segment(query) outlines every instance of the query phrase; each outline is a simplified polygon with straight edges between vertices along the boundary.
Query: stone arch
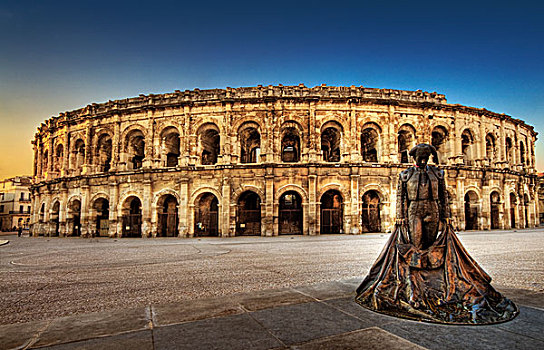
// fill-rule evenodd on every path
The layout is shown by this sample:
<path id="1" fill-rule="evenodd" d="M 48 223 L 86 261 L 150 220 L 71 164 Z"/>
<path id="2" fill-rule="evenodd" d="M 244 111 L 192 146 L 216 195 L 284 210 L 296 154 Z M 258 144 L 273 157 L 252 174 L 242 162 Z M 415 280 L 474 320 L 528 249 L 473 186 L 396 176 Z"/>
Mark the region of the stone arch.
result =
<path id="1" fill-rule="evenodd" d="M 515 159 L 514 154 L 514 149 L 512 139 L 509 135 L 505 139 L 505 160 L 510 163 L 514 163 Z"/>
<path id="2" fill-rule="evenodd" d="M 368 162 L 379 162 L 381 155 L 381 150 L 383 149 L 382 140 L 382 129 L 377 123 L 373 122 L 366 122 L 362 127 L 360 139 L 361 154 L 363 161 Z"/>
<path id="3" fill-rule="evenodd" d="M 261 147 L 261 138 L 262 136 L 260 124 L 256 122 L 252 121 L 246 121 L 240 125 L 237 130 L 240 159 L 240 163 L 256 163 L 260 161 Z"/>
<path id="4" fill-rule="evenodd" d="M 180 203 L 179 196 L 174 191 L 166 189 L 161 191 L 155 195 L 156 199 L 153 206 L 153 213 L 155 220 L 153 220 L 156 225 L 156 236 L 169 237 L 176 237 L 179 233 L 178 227 L 179 223 L 179 209 Z"/>
<path id="5" fill-rule="evenodd" d="M 59 236 L 60 232 L 60 213 L 62 205 L 61 200 L 57 197 L 56 197 L 52 199 L 49 212 L 49 221 L 51 225 L 50 234 L 52 236 Z"/>
<path id="6" fill-rule="evenodd" d="M 480 207 L 480 198 L 481 198 L 480 194 L 473 189 L 466 189 L 464 197 L 465 219 L 465 230 L 475 230 L 479 229 Z"/>
<path id="7" fill-rule="evenodd" d="M 417 141 L 416 131 L 414 127 L 409 123 L 403 123 L 399 128 L 397 132 L 397 145 L 398 149 L 399 159 L 401 163 L 410 163 L 409 151 L 416 145 Z"/>
<path id="8" fill-rule="evenodd" d="M 304 225 L 305 207 L 303 199 L 299 191 L 292 190 L 286 190 L 278 197 L 278 234 L 303 234 L 305 229 Z"/>
<path id="9" fill-rule="evenodd" d="M 110 133 L 106 131 L 103 131 L 97 136 L 95 154 L 96 158 L 95 163 L 98 167 L 97 171 L 101 172 L 105 172 L 109 171 L 111 167 L 112 157 L 112 137 Z"/>
<path id="10" fill-rule="evenodd" d="M 217 163 L 221 150 L 221 131 L 216 123 L 208 122 L 200 125 L 196 131 L 198 142 L 197 140 L 198 148 L 198 156 L 200 159 L 200 165 L 213 165 Z"/>
<path id="11" fill-rule="evenodd" d="M 64 144 L 60 142 L 55 145 L 55 151 L 53 157 L 53 168 L 55 172 L 60 173 L 63 168 L 63 161 L 65 153 Z"/>
<path id="12" fill-rule="evenodd" d="M 449 127 L 444 123 L 440 122 L 434 124 L 431 129 L 431 143 L 436 149 L 438 154 L 439 162 L 442 162 L 442 164 L 446 164 L 448 159 L 444 160 L 451 152 L 450 141 L 450 132 Z"/>
<path id="13" fill-rule="evenodd" d="M 500 215 L 502 202 L 501 199 L 501 193 L 499 188 L 494 188 L 490 190 L 489 198 L 490 206 L 490 229 L 497 229 L 501 228 L 500 221 Z"/>
<path id="14" fill-rule="evenodd" d="M 476 158 L 477 157 L 476 152 L 476 140 L 474 132 L 468 127 L 462 131 L 460 140 L 461 144 L 461 151 L 463 155 L 464 164 L 469 165 L 473 165 Z"/>
<path id="15" fill-rule="evenodd" d="M 376 183 L 369 183 L 371 184 L 367 184 L 361 188 L 360 193 L 364 193 L 373 190 L 377 192 L 379 196 L 381 204 L 389 202 L 389 198 L 387 194 L 388 193 L 386 189 L 380 184 Z"/>
<path id="16" fill-rule="evenodd" d="M 209 191 L 204 191 L 196 196 L 193 207 L 194 223 L 194 234 L 197 236 L 220 236 L 220 217 L 219 213 L 221 212 L 220 200 L 218 196 Z"/>
<path id="17" fill-rule="evenodd" d="M 320 234 L 333 234 L 344 233 L 344 200 L 345 198 L 339 190 L 335 189 L 329 189 L 319 196 L 320 206 L 319 214 L 320 230 Z"/>
<path id="18" fill-rule="evenodd" d="M 321 141 L 321 150 L 324 162 L 339 162 L 341 157 L 342 150 L 343 132 L 343 128 L 341 124 L 335 121 L 329 121 L 322 125 L 320 137 Z"/>
<path id="19" fill-rule="evenodd" d="M 254 192 L 263 200 L 266 198 L 265 193 L 262 189 L 258 187 L 253 185 L 248 185 L 242 184 L 236 188 L 233 192 L 232 197 L 232 201 L 231 205 L 235 205 L 238 201 L 241 194 L 245 192 L 250 191 Z"/>
<path id="20" fill-rule="evenodd" d="M 81 169 L 85 162 L 85 143 L 82 137 L 78 137 L 74 139 L 72 150 L 70 153 L 69 167 L 72 169 L 77 171 Z"/>
<path id="21" fill-rule="evenodd" d="M 239 194 L 236 200 L 236 235 L 261 235 L 261 225 L 262 209 L 261 204 L 264 197 L 260 197 L 258 193 L 251 190 L 247 190 Z"/>
<path id="22" fill-rule="evenodd" d="M 308 201 L 308 195 L 304 188 L 298 185 L 293 184 L 289 184 L 283 186 L 276 191 L 275 196 L 275 203 L 279 203 L 279 198 L 285 193 L 289 191 L 293 191 L 298 193 L 302 198 L 303 204 L 307 203 Z"/>
<path id="23" fill-rule="evenodd" d="M 527 157 L 526 156 L 526 151 L 525 144 L 522 139 L 519 142 L 519 149 L 520 159 L 519 163 L 525 166 Z"/>
<path id="24" fill-rule="evenodd" d="M 192 205 L 196 205 L 196 201 L 198 197 L 204 193 L 209 192 L 216 196 L 219 202 L 219 206 L 221 207 L 222 199 L 221 192 L 218 190 L 212 187 L 206 186 L 202 186 L 204 187 L 200 187 L 192 192 L 189 203 Z"/>
<path id="25" fill-rule="evenodd" d="M 363 192 L 361 199 L 361 216 L 362 232 L 368 233 L 373 232 L 382 232 L 382 218 L 383 200 L 384 196 L 381 192 L 375 189 L 370 189 Z"/>
<path id="26" fill-rule="evenodd" d="M 284 162 L 300 162 L 301 160 L 303 141 L 303 130 L 299 123 L 292 121 L 287 121 L 282 124 L 280 131 L 280 135 L 279 139 L 280 145 L 281 160 Z"/>
<path id="27" fill-rule="evenodd" d="M 485 148 L 486 146 L 485 153 L 486 158 L 490 163 L 491 166 L 491 162 L 495 161 L 497 152 L 496 147 L 496 143 L 497 138 L 493 132 L 488 132 L 485 136 Z"/>
<path id="28" fill-rule="evenodd" d="M 153 204 L 153 208 L 157 208 L 159 199 L 163 196 L 167 194 L 169 194 L 175 197 L 179 204 L 181 202 L 181 198 L 179 195 L 179 193 L 172 189 L 168 188 L 164 188 L 154 193 L 152 202 Z"/>
<path id="29" fill-rule="evenodd" d="M 516 228 L 516 222 L 517 224 L 516 215 L 517 210 L 516 210 L 518 202 L 518 198 L 515 192 L 511 192 L 509 193 L 510 221 L 510 226 L 512 229 Z"/>
<path id="30" fill-rule="evenodd" d="M 143 203 L 139 195 L 133 194 L 129 194 L 124 197 L 123 201 L 120 201 L 119 204 L 121 212 L 122 222 L 122 237 L 142 237 L 142 223 Z"/>
<path id="31" fill-rule="evenodd" d="M 125 163 L 127 164 L 129 170 L 135 169 L 139 169 L 143 167 L 143 162 L 146 157 L 146 145 L 149 140 L 147 140 L 146 132 L 147 131 L 137 124 L 126 128 L 125 129 L 122 134 L 123 135 L 122 140 L 123 144 L 122 149 L 124 156 Z"/>
<path id="32" fill-rule="evenodd" d="M 160 139 L 160 155 L 163 166 L 170 167 L 175 167 L 179 165 L 179 159 L 181 155 L 181 143 L 180 132 L 177 126 L 168 124 L 170 125 L 164 125 L 159 135 Z"/>
<path id="33" fill-rule="evenodd" d="M 215 125 L 219 134 L 223 136 L 226 132 L 225 127 L 221 124 L 222 119 L 220 118 L 215 117 L 211 116 L 204 116 L 202 117 L 198 117 L 192 124 L 193 135 L 194 134 L 198 134 L 199 129 L 206 125 L 211 124 Z"/>
<path id="34" fill-rule="evenodd" d="M 67 233 L 68 235 L 77 236 L 81 236 L 81 213 L 83 209 L 82 204 L 81 195 L 72 195 L 67 201 L 66 207 L 66 211 L 67 215 L 66 214 Z"/>
<path id="35" fill-rule="evenodd" d="M 133 124 L 124 128 L 121 134 L 121 142 L 123 142 L 123 148 L 126 148 L 125 140 L 126 140 L 128 135 L 133 132 L 137 131 L 141 132 L 145 139 L 146 137 L 147 139 L 147 130 L 143 125 L 139 124 Z"/>
<path id="36" fill-rule="evenodd" d="M 91 197 L 89 206 L 90 218 L 89 223 L 91 230 L 95 230 L 97 236 L 109 236 L 109 218 L 112 205 L 110 202 L 108 194 L 104 192 L 100 192 Z"/>
<path id="37" fill-rule="evenodd" d="M 350 195 L 348 191 L 345 187 L 338 183 L 328 183 L 319 189 L 317 194 L 317 198 L 321 198 L 325 193 L 331 190 L 339 191 L 343 198 L 343 202 L 344 204 L 349 203 Z"/>

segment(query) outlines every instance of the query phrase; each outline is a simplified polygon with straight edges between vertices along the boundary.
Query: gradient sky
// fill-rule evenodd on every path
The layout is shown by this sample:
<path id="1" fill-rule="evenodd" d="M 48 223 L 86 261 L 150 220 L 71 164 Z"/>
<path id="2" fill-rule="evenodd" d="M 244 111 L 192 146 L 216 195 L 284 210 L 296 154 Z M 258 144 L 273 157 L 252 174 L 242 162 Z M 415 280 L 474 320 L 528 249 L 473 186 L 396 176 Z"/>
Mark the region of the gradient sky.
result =
<path id="1" fill-rule="evenodd" d="M 32 155 L 30 142 L 39 124 L 51 116 L 92 103 L 147 94 L 198 88 L 202 89 L 276 84 L 313 86 L 323 84 L 339 86 L 363 85 L 368 87 L 433 91 L 445 94 L 449 102 L 488 109 L 524 120 L 540 133 L 544 130 L 544 2 L 454 1 L 449 3 L 442 1 L 314 1 L 310 2 L 288 1 L 215 2 L 209 1 L 184 3 L 180 1 L 151 2 L 91 1 L 0 1 L 0 178 L 32 172 Z M 544 146 L 541 133 L 537 145 L 537 168 L 544 172 Z"/>

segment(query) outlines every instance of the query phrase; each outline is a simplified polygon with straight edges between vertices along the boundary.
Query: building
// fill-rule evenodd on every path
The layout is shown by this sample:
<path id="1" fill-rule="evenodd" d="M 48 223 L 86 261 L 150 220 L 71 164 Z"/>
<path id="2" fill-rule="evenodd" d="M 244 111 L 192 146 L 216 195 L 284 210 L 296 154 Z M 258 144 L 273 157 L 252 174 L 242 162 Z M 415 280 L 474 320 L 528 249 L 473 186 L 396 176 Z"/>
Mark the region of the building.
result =
<path id="1" fill-rule="evenodd" d="M 31 195 L 30 191 L 31 181 L 31 176 L 18 176 L 0 181 L 0 230 L 5 231 L 11 231 L 15 228 L 22 227 L 25 229 L 29 229 L 30 224 L 31 202 Z"/>
<path id="2" fill-rule="evenodd" d="M 447 103 L 445 96 L 437 93 L 356 87 L 313 87 L 281 85 L 187 91 L 137 97 L 91 105 L 53 117 L 40 126 L 34 140 L 34 172 L 32 228 L 34 235 L 92 235 L 125 237 L 262 235 L 339 233 L 355 234 L 389 231 L 394 219 L 397 179 L 400 171 L 410 166 L 408 151 L 416 144 L 426 142 L 436 146 L 445 172 L 454 224 L 460 229 L 496 229 L 532 227 L 538 224 L 538 202 L 536 198 L 535 145 L 537 133 L 521 120 L 486 110 Z"/>
<path id="3" fill-rule="evenodd" d="M 538 176 L 538 187 L 537 194 L 538 192 L 539 214 L 539 223 L 540 225 L 544 225 L 544 173 L 539 173 Z"/>

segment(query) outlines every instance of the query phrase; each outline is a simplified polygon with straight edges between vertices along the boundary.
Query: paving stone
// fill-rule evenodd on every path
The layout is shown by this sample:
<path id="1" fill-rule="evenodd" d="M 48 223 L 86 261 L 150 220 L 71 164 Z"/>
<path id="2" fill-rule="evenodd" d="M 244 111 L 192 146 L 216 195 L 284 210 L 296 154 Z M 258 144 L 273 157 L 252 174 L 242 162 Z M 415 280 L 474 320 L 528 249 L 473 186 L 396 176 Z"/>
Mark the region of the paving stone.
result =
<path id="1" fill-rule="evenodd" d="M 238 303 L 230 298 L 212 298 L 192 300 L 176 303 L 152 305 L 152 309 L 153 321 L 156 326 L 160 326 L 199 320 L 207 318 L 239 314 L 243 312 Z"/>
<path id="2" fill-rule="evenodd" d="M 127 309 L 115 310 L 104 312 L 84 314 L 59 318 L 52 321 L 50 325 L 40 336 L 34 347 L 55 345 L 61 343 L 71 342 L 109 335 L 113 335 L 125 332 L 143 330 L 147 328 L 150 321 L 148 317 L 146 308 Z"/>
<path id="3" fill-rule="evenodd" d="M 351 296 L 355 297 L 355 289 L 352 284 L 340 282 L 341 281 L 333 281 L 331 282 L 326 282 L 317 284 L 307 285 L 295 287 L 292 289 L 299 291 L 312 297 L 319 300 L 324 300 L 333 298 L 337 298 L 347 296 Z"/>
<path id="4" fill-rule="evenodd" d="M 504 323 L 498 325 L 498 328 L 511 332 L 530 337 L 544 341 L 544 310 L 521 306 L 520 309 L 520 313 L 514 320 Z"/>
<path id="5" fill-rule="evenodd" d="M 249 311 L 255 311 L 283 305 L 289 305 L 310 302 L 314 301 L 314 299 L 291 289 L 284 289 L 280 290 L 264 291 L 259 291 L 252 293 L 246 293 L 238 295 L 234 295 L 232 299 L 240 303 L 243 308 Z"/>
<path id="6" fill-rule="evenodd" d="M 402 350 L 423 350 L 424 348 L 399 337 L 377 327 L 373 327 L 365 329 L 325 338 L 314 340 L 303 344 L 292 346 L 292 350 L 346 350 L 350 349 L 383 350 L 395 349 Z"/>
<path id="7" fill-rule="evenodd" d="M 344 312 L 361 320 L 367 327 L 378 326 L 392 322 L 396 322 L 400 319 L 375 312 L 367 309 L 361 306 L 354 301 L 354 297 L 348 297 L 346 298 L 333 299 L 324 301 L 327 304 Z"/>
<path id="8" fill-rule="evenodd" d="M 39 349 L 58 350 L 101 350 L 105 349 L 112 350 L 154 350 L 153 344 L 152 331 L 150 330 L 121 334 L 109 337 L 103 337 L 82 341 L 56 345 L 49 347 L 41 348 Z"/>
<path id="9" fill-rule="evenodd" d="M 514 301 L 518 306 L 522 305 L 534 307 L 544 309 L 544 293 L 528 290 L 509 288 L 499 286 L 497 289 L 499 291 L 505 296 L 510 299 Z"/>
<path id="10" fill-rule="evenodd" d="M 187 323 L 168 326 L 160 327 L 154 329 L 154 339 L 155 349 L 159 350 L 164 349 L 188 349 L 192 350 L 199 349 L 248 349 L 257 350 L 262 349 L 281 348 L 283 345 L 274 338 L 269 332 L 256 322 L 247 314 L 242 314 L 224 317 L 208 319 Z"/>
<path id="11" fill-rule="evenodd" d="M 318 302 L 309 303 L 278 307 L 276 308 L 258 311 L 251 313 L 252 318 L 253 317 L 273 334 L 283 342 L 288 345 L 307 341 L 313 339 L 334 335 L 364 328 L 364 323 L 333 308 L 325 304 Z"/>
<path id="12" fill-rule="evenodd" d="M 29 344 L 33 338 L 37 336 L 40 331 L 44 330 L 49 322 L 47 321 L 40 321 L 36 322 L 22 323 L 16 324 L 4 325 L 0 326 L 0 350 L 8 349 L 21 348 L 25 345 Z"/>
<path id="13" fill-rule="evenodd" d="M 480 350 L 511 349 L 544 349 L 544 341 L 539 340 L 522 335 L 503 330 L 498 325 L 480 326 L 471 326 L 441 325 L 403 320 L 386 324 L 380 327 L 396 335 L 429 349 L 476 349 Z"/>

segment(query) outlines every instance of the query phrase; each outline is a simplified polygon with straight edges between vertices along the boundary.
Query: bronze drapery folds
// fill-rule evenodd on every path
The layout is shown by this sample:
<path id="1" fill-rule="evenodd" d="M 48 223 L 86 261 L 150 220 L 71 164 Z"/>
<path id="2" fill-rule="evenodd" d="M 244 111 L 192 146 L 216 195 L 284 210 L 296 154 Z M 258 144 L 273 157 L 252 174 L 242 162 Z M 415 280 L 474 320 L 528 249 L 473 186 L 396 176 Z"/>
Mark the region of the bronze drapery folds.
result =
<path id="1" fill-rule="evenodd" d="M 356 302 L 369 309 L 389 315 L 423 321 L 456 324 L 487 324 L 503 322 L 513 319 L 520 311 L 512 301 L 504 297 L 491 286 L 491 278 L 470 256 L 457 237 L 449 220 L 449 209 L 443 171 L 434 166 L 427 165 L 428 159 L 432 154 L 438 164 L 436 151 L 432 145 L 421 144 L 410 150 L 410 155 L 416 159 L 416 165 L 402 172 L 399 176 L 397 207 L 397 221 L 394 230 L 380 255 L 357 290 Z M 439 226 L 443 228 L 439 236 Z"/>

